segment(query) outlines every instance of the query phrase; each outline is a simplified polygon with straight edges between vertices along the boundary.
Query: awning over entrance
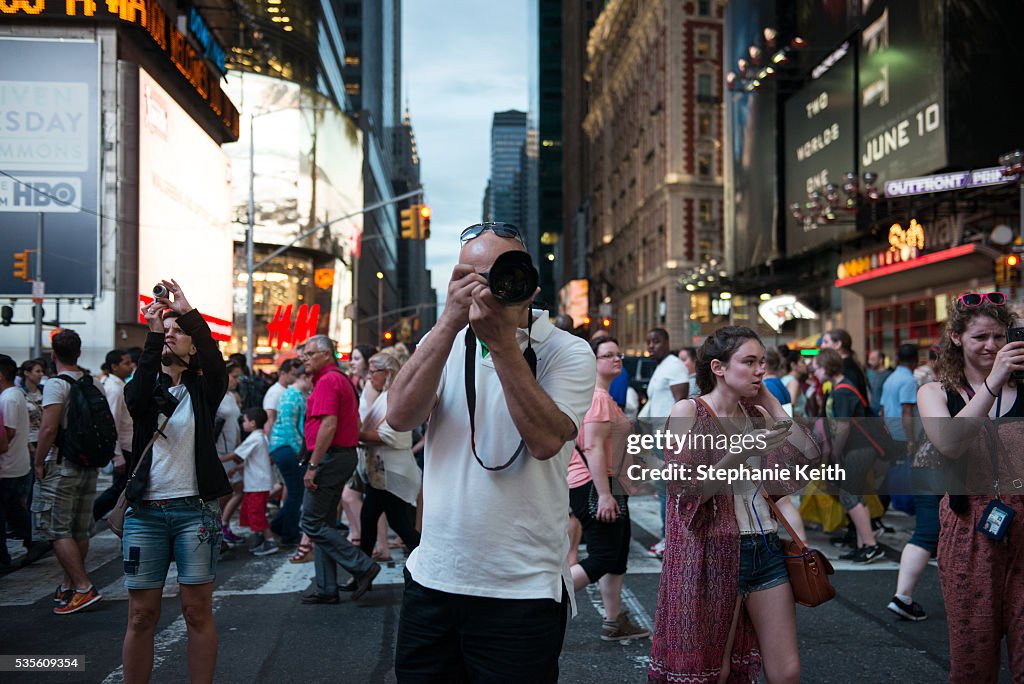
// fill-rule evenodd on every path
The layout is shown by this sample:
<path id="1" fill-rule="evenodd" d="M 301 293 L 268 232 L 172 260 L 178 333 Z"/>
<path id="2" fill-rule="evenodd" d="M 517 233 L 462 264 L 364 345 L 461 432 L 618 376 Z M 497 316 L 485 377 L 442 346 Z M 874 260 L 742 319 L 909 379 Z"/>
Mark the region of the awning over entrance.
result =
<path id="1" fill-rule="evenodd" d="M 847 287 L 865 297 L 879 297 L 892 293 L 918 290 L 946 285 L 951 282 L 975 278 L 992 279 L 994 275 L 994 263 L 1001 253 L 984 245 L 972 243 L 932 253 L 910 260 L 874 269 L 860 275 L 834 280 L 834 286 L 838 288 Z"/>

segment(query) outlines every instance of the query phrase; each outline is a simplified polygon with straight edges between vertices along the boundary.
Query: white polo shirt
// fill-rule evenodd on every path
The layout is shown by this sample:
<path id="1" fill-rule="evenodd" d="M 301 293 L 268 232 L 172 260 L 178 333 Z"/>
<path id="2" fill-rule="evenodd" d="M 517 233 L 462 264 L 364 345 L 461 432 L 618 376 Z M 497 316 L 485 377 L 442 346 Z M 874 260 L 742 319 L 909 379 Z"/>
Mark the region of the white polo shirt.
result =
<path id="1" fill-rule="evenodd" d="M 469 418 L 464 379 L 466 330 L 458 332 L 441 377 L 426 437 L 423 482 L 423 528 L 421 542 L 405 564 L 415 581 L 428 588 L 455 594 L 512 599 L 552 599 L 560 603 L 564 585 L 572 596 L 572 583 L 566 559 L 568 550 L 568 485 L 565 475 L 574 442 L 568 441 L 556 456 L 540 462 L 525 450 L 508 469 L 489 472 L 478 464 L 471 451 Z M 586 341 L 553 327 L 546 312 L 536 311 L 532 332 L 533 348 L 537 356 L 537 381 L 554 403 L 578 428 L 591 404 L 596 376 L 594 355 Z M 522 439 L 512 421 L 491 355 L 484 356 L 479 340 L 476 346 L 476 452 L 487 466 L 500 466 L 509 460 Z M 521 349 L 526 349 L 527 331 L 522 327 L 516 334 Z"/>
<path id="2" fill-rule="evenodd" d="M 638 417 L 642 419 L 659 419 L 661 423 L 668 417 L 676 400 L 671 390 L 672 386 L 689 382 L 689 373 L 684 363 L 675 355 L 669 354 L 659 363 L 651 377 L 647 388 L 648 402 L 641 410 Z"/>

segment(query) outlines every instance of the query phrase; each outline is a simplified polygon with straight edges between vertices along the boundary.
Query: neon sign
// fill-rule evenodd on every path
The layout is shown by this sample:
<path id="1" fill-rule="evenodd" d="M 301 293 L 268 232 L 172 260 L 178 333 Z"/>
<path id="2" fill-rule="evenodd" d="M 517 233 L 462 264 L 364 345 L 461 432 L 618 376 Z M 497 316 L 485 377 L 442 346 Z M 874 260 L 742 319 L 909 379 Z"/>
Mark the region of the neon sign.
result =
<path id="1" fill-rule="evenodd" d="M 919 256 L 925 245 L 925 234 L 924 227 L 912 218 L 909 225 L 905 230 L 900 223 L 895 223 L 890 227 L 888 239 L 890 245 L 887 250 L 859 257 L 842 262 L 837 269 L 837 278 L 842 279 L 857 276 L 874 269 L 912 260 Z"/>

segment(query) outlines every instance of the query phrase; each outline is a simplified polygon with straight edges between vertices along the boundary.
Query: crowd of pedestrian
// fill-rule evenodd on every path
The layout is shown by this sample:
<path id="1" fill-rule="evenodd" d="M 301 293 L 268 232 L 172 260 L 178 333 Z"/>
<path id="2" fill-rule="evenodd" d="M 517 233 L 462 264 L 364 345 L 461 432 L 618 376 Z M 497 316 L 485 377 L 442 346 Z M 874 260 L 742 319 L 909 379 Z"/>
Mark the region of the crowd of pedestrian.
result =
<path id="1" fill-rule="evenodd" d="M 238 354 L 225 361 L 205 322 L 173 280 L 163 281 L 168 293 L 141 310 L 149 329 L 143 348 L 111 350 L 96 377 L 78 364 L 82 339 L 71 329 L 53 335 L 51 358 L 17 362 L 0 354 L 0 533 L 22 540 L 24 566 L 53 551 L 64 573 L 53 597 L 55 615 L 75 614 L 103 598 L 85 570 L 90 538 L 109 516 L 123 515 L 122 553 L 129 604 L 123 653 L 125 681 L 149 681 L 164 583 L 173 559 L 189 641 L 188 671 L 193 681 L 211 681 L 218 652 L 211 596 L 219 558 L 242 546 L 256 557 L 289 551 L 291 563 L 312 562 L 316 577 L 298 598 L 304 604 L 336 604 L 344 594 L 357 601 L 370 590 L 393 546 L 408 553 L 395 663 L 399 681 L 557 681 L 562 639 L 579 590 L 596 582 L 602 599 L 601 640 L 647 638 L 621 603 L 631 541 L 628 437 L 637 429 L 760 439 L 753 449 L 678 446 L 651 455 L 679 468 L 789 471 L 803 465 L 839 463 L 846 480 L 796 498 L 806 480 L 769 490 L 749 481 L 728 487 L 677 478 L 659 492 L 664 538 L 651 551 L 663 560 L 648 681 L 800 681 L 794 600 L 775 511 L 804 542 L 807 502 L 836 507 L 848 529 L 832 540 L 853 564 L 870 564 L 885 556 L 880 515 L 888 507 L 908 505 L 915 515 L 913 536 L 903 550 L 890 611 L 912 622 L 928 617 L 913 590 L 936 554 L 950 632 L 951 678 L 954 682 L 993 681 L 1006 637 L 1013 676 L 1024 677 L 1024 525 L 1017 444 L 1024 404 L 1015 374 L 1024 373 L 1024 343 L 1006 339 L 1017 318 L 1000 293 L 965 293 L 952 302 L 942 341 L 925 352 L 914 342 L 899 346 L 893 368 L 880 350 L 868 350 L 863 367 L 846 330 L 828 329 L 812 354 L 766 345 L 752 328 L 724 326 L 693 347 L 672 351 L 667 330 L 651 328 L 646 349 L 655 366 L 642 403 L 625 370 L 619 342 L 604 330 L 588 343 L 554 324 L 530 300 L 500 301 L 486 279 L 500 254 L 526 251 L 519 232 L 505 223 L 466 228 L 442 317 L 411 356 L 403 347 L 356 347 L 346 373 L 332 339 L 314 334 L 278 367 L 272 381 L 253 373 Z M 106 467 L 111 485 L 97 493 L 97 473 Z M 12 568 L 6 544 L 0 545 L 0 570 Z M 907 488 L 892 484 L 902 468 L 911 474 Z M 884 432 L 889 448 L 867 426 L 874 419 Z"/>

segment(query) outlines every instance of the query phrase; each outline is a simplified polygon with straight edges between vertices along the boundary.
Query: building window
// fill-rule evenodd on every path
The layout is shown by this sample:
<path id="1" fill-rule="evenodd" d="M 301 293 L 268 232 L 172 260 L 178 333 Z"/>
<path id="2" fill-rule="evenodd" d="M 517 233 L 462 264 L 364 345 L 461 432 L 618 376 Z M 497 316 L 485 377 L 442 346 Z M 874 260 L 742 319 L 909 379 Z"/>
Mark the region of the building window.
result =
<path id="1" fill-rule="evenodd" d="M 698 57 L 709 57 L 711 53 L 711 44 L 712 40 L 710 34 L 706 33 L 699 33 L 697 37 L 696 46 L 696 52 Z"/>
<path id="2" fill-rule="evenodd" d="M 710 200 L 700 200 L 699 207 L 699 220 L 704 223 L 710 223 L 712 219 L 712 204 Z"/>
<path id="3" fill-rule="evenodd" d="M 703 98 L 708 98 L 712 96 L 711 83 L 711 76 L 708 74 L 700 74 L 698 77 L 698 97 Z"/>
<path id="4" fill-rule="evenodd" d="M 711 173 L 711 162 L 710 155 L 706 153 L 702 153 L 698 155 L 698 174 L 703 177 L 708 177 Z"/>
<path id="5" fill-rule="evenodd" d="M 711 114 L 700 114 L 698 121 L 699 137 L 711 137 Z"/>
<path id="6" fill-rule="evenodd" d="M 698 5 L 698 14 L 701 16 L 710 16 L 710 0 L 699 0 Z"/>

